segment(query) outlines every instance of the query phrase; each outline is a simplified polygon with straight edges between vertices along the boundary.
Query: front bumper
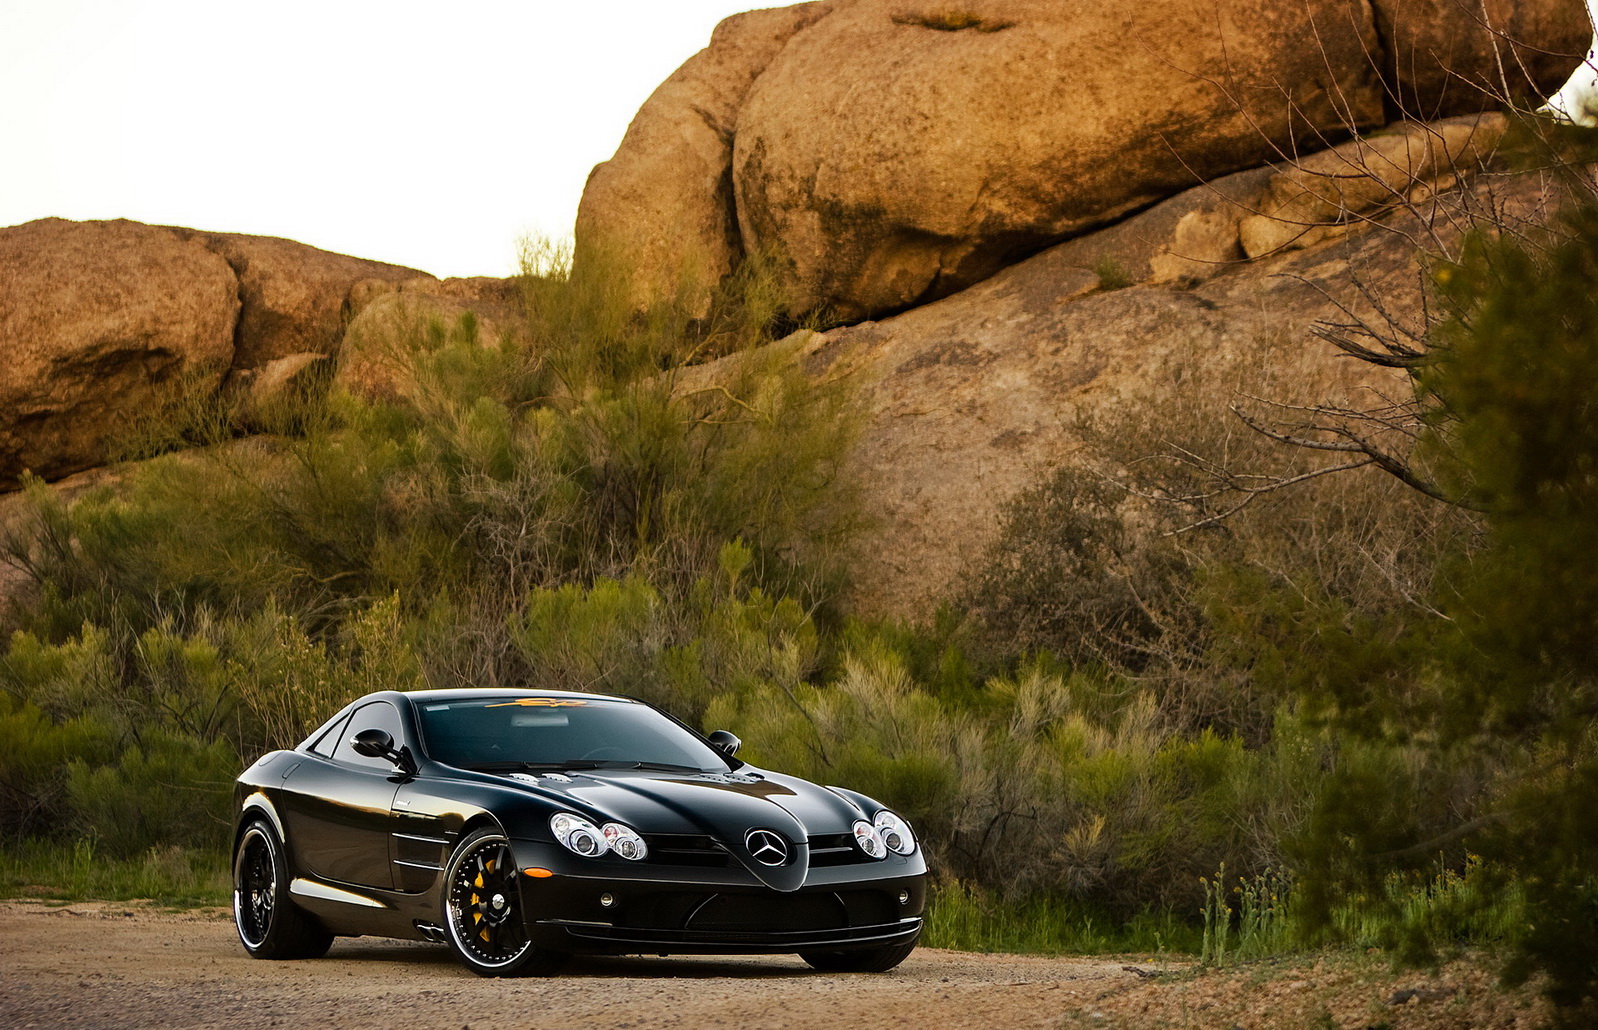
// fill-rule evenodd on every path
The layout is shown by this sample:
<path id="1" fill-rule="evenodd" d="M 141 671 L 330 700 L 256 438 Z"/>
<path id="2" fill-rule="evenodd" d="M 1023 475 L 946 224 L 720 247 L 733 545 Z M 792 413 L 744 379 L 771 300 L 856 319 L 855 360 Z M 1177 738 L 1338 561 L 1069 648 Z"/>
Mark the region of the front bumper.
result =
<path id="1" fill-rule="evenodd" d="M 776 891 L 743 868 L 705 869 L 582 859 L 557 846 L 516 840 L 515 851 L 522 868 L 545 868 L 555 875 L 539 878 L 521 876 L 523 909 L 531 938 L 541 946 L 572 953 L 751 954 L 865 948 L 911 942 L 920 934 L 925 903 L 925 867 L 919 854 L 851 865 L 809 869 L 803 885 L 796 891 Z"/>

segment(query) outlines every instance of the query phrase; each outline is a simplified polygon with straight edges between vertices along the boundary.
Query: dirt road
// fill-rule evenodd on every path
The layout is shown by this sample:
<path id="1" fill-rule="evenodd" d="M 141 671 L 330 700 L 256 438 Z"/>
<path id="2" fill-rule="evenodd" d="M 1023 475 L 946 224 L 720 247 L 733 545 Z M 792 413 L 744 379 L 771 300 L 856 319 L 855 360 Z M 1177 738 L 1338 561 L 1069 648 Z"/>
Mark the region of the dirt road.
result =
<path id="1" fill-rule="evenodd" d="M 142 907 L 96 904 L 51 908 L 37 903 L 3 903 L 0 911 L 0 1027 L 403 1027 L 407 1030 L 479 1030 L 547 1028 L 860 1027 L 996 1028 L 1053 1026 L 1064 1010 L 1140 981 L 1115 963 L 919 950 L 895 972 L 877 975 L 816 974 L 796 958 L 628 958 L 577 960 L 559 978 L 485 981 L 464 971 L 443 946 L 369 939 L 339 939 L 325 960 L 263 963 L 244 956 L 225 912 L 168 913 Z"/>
<path id="2" fill-rule="evenodd" d="M 975 954 L 921 949 L 889 974 L 828 975 L 814 972 L 796 958 L 624 958 L 575 960 L 563 975 L 550 979 L 482 980 L 461 969 L 443 946 L 366 939 L 340 939 L 324 960 L 267 963 L 245 957 L 224 911 L 168 912 L 138 904 L 96 903 L 59 907 L 37 902 L 0 902 L 0 1028 L 25 1028 L 403 1028 L 407 1030 L 578 1030 L 670 1030 L 674 1028 L 996 1030 L 1107 1028 L 1350 1028 L 1523 1028 L 1543 1025 L 1548 1011 L 1529 991 L 1503 992 L 1482 961 L 1455 963 L 1432 975 L 1394 973 L 1383 960 L 1360 955 L 1257 965 L 1196 978 L 1173 969 L 1154 977 L 1127 971 L 1128 961 Z"/>

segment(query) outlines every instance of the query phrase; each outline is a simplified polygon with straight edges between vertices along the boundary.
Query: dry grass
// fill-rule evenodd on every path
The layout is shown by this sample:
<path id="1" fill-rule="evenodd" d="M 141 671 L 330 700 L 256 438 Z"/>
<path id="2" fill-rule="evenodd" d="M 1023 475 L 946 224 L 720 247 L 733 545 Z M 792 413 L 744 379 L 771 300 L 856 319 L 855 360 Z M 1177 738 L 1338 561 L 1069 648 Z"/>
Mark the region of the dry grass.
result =
<path id="1" fill-rule="evenodd" d="M 1385 955 L 1373 949 L 1370 953 L 1325 953 L 1300 959 L 1263 962 L 1223 971 L 1197 974 L 1168 973 L 1104 992 L 1091 1003 L 1069 1010 L 1056 1025 L 1063 1030 L 1094 1027 L 1134 1027 L 1144 1030 L 1241 1027 L 1247 1030 L 1366 1030 L 1477 1030 L 1555 1026 L 1552 1008 L 1533 985 L 1510 989 L 1496 983 L 1496 958 L 1486 953 L 1472 953 L 1449 962 L 1433 972 L 1395 971 Z M 1138 968 L 1156 972 L 1159 963 L 1146 963 Z"/>

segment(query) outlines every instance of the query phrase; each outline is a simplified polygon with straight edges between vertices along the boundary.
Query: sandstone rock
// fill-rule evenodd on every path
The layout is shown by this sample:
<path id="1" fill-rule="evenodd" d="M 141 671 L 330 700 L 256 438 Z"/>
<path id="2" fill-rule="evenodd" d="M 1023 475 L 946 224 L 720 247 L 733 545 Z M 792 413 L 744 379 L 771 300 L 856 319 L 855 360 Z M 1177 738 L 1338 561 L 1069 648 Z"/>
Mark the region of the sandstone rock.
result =
<path id="1" fill-rule="evenodd" d="M 1429 197 L 1436 188 L 1449 186 L 1458 178 L 1484 169 L 1508 125 L 1503 115 L 1495 114 L 1423 124 L 1410 122 L 1389 133 L 1362 138 L 1310 156 L 1273 175 L 1264 193 L 1254 204 L 1257 213 L 1241 220 L 1239 236 L 1243 251 L 1251 258 L 1285 249 L 1308 246 L 1378 211 Z"/>
<path id="2" fill-rule="evenodd" d="M 641 293 L 665 288 L 686 267 L 720 276 L 749 248 L 773 250 L 791 259 L 795 310 L 826 306 L 845 320 L 880 315 L 951 293 L 1042 247 L 1105 224 L 1197 183 L 1266 161 L 1289 163 L 1296 155 L 1386 121 L 1478 111 L 1558 85 L 1582 51 L 1588 30 L 1579 5 L 1567 0 L 1407 0 L 1129 4 L 999 0 L 966 7 L 898 0 L 833 0 L 734 18 L 645 104 L 613 160 L 594 169 L 579 217 L 579 242 L 602 239 L 640 264 Z M 1177 245 L 1153 276 L 1175 279 L 1237 257 L 1226 216 L 1201 206 L 1169 237 Z"/>
<path id="3" fill-rule="evenodd" d="M 1372 388 L 1390 392 L 1397 386 L 1389 372 L 1348 360 L 1309 333 L 1317 320 L 1347 321 L 1347 310 L 1372 316 L 1371 296 L 1379 297 L 1387 314 L 1421 325 L 1418 217 L 1388 231 L 1375 228 L 1237 266 L 1190 288 L 1146 284 L 1108 292 L 1084 281 L 1085 271 L 1061 259 L 1056 250 L 1047 251 L 963 292 L 889 319 L 836 330 L 808 343 L 810 369 L 817 375 L 846 375 L 858 385 L 869 419 L 853 461 L 874 530 L 861 548 L 855 568 L 855 607 L 864 614 L 921 617 L 957 592 L 992 541 L 1001 504 L 1060 463 L 1084 458 L 1083 420 L 1111 418 L 1131 398 L 1179 404 L 1199 372 L 1221 365 L 1237 371 L 1236 393 L 1368 407 Z M 1549 205 L 1535 176 L 1508 182 L 1484 180 L 1477 189 L 1498 191 L 1490 205 L 1476 196 L 1474 209 L 1523 210 L 1535 222 Z M 1463 228 L 1457 197 L 1442 197 L 1434 224 Z"/>
<path id="4" fill-rule="evenodd" d="M 1091 275 L 1091 286 L 1114 285 L 1105 281 L 1120 278 L 1125 283 L 1205 280 L 1245 259 L 1239 241 L 1239 221 L 1257 210 L 1257 203 L 1276 173 L 1267 166 L 1220 177 L 1185 191 L 1150 208 L 1102 230 L 1069 240 L 1045 251 L 1038 259 L 1058 267 L 1060 276 L 1072 268 Z"/>
<path id="5" fill-rule="evenodd" d="M 161 228 L 128 221 L 86 222 L 46 219 L 0 230 L 0 490 L 15 487 L 25 468 L 50 479 L 104 463 L 131 416 L 152 411 L 175 388 L 215 390 L 229 365 L 239 307 L 236 278 L 226 262 L 199 243 Z"/>
<path id="6" fill-rule="evenodd" d="M 352 287 L 362 281 L 376 280 L 396 283 L 419 277 L 432 279 L 417 270 L 328 252 L 295 241 L 271 237 L 203 232 L 173 227 L 173 233 L 198 241 L 224 258 L 236 273 L 242 308 L 233 363 L 235 369 L 257 368 L 283 356 L 309 352 L 334 355 L 344 330 L 347 303 Z"/>
<path id="7" fill-rule="evenodd" d="M 710 286 L 728 273 L 741 255 L 729 175 L 733 137 L 744 96 L 761 71 L 794 34 L 828 14 L 833 4 L 820 2 L 735 15 L 719 24 L 709 46 L 688 61 L 651 95 L 632 122 L 614 158 L 592 169 L 577 216 L 576 234 L 581 263 L 608 265 L 623 258 L 634 266 L 633 299 L 640 306 L 674 291 L 686 276 L 702 283 L 697 302 L 702 311 Z"/>
<path id="8" fill-rule="evenodd" d="M 474 277 L 461 277 L 432 281 L 431 287 L 422 286 L 420 281 L 414 280 L 403 287 L 480 304 L 493 304 L 508 314 L 513 314 L 521 309 L 523 290 L 521 282 L 516 278 Z"/>
<path id="9" fill-rule="evenodd" d="M 751 89 L 738 123 L 733 172 L 744 246 L 777 246 L 792 260 L 798 309 L 828 306 L 847 319 L 875 315 L 945 295 L 988 276 L 1024 251 L 1100 226 L 1201 181 L 1264 162 L 1284 151 L 1383 122 L 1381 85 L 1369 57 L 1380 45 L 1367 8 L 1341 0 L 1291 3 L 1072 4 L 1035 0 L 988 0 L 970 10 L 974 22 L 954 24 L 936 4 L 857 0 L 792 38 Z"/>
<path id="10" fill-rule="evenodd" d="M 1502 114 L 1486 114 L 1426 123 L 1403 123 L 1301 159 L 1223 176 L 1188 190 L 1106 228 L 1057 244 L 1034 259 L 1035 269 L 1046 269 L 1074 295 L 1143 282 L 1196 283 L 1227 271 L 1231 266 L 1278 250 L 1304 248 L 1356 226 L 1392 207 L 1423 202 L 1436 191 L 1487 169 L 1507 124 Z"/>
<path id="11" fill-rule="evenodd" d="M 1584 55 L 1592 31 L 1579 2 L 1566 0 L 1374 0 L 1376 23 L 1383 45 L 1384 80 L 1389 84 L 1389 116 L 1423 121 L 1499 108 L 1512 100 L 1541 97 L 1561 83 Z"/>
<path id="12" fill-rule="evenodd" d="M 957 17 L 945 8 L 886 0 L 858 0 L 794 37 L 754 84 L 739 118 L 733 167 L 742 243 L 779 248 L 793 261 L 797 308 L 830 307 L 845 318 L 875 315 L 938 297 L 977 281 L 1029 249 L 1097 226 L 1206 178 L 1288 156 L 1382 122 L 1384 40 L 1369 6 L 1336 1 L 1210 5 L 1061 5 L 1035 0 L 989 0 Z M 1391 2 L 1378 22 L 1390 30 L 1411 25 L 1405 64 L 1393 65 L 1393 82 L 1442 109 L 1488 105 L 1492 98 L 1458 87 L 1440 99 L 1448 74 L 1479 78 L 1497 72 L 1488 34 L 1466 11 Z M 1575 6 L 1543 1 L 1519 4 L 1507 22 L 1537 45 L 1563 45 L 1580 13 Z"/>

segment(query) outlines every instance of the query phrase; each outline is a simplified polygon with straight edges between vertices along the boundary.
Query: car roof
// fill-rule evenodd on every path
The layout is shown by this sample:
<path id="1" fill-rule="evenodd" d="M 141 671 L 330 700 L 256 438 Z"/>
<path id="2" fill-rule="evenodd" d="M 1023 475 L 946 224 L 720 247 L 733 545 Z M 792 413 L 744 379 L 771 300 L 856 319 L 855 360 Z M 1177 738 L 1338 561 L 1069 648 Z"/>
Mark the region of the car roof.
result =
<path id="1" fill-rule="evenodd" d="M 592 700 L 604 700 L 640 704 L 636 699 L 619 696 L 584 692 L 520 688 L 461 688 L 457 689 L 435 689 L 400 692 L 382 692 L 386 694 L 396 693 L 413 701 L 447 701 L 519 697 L 570 698 Z"/>

